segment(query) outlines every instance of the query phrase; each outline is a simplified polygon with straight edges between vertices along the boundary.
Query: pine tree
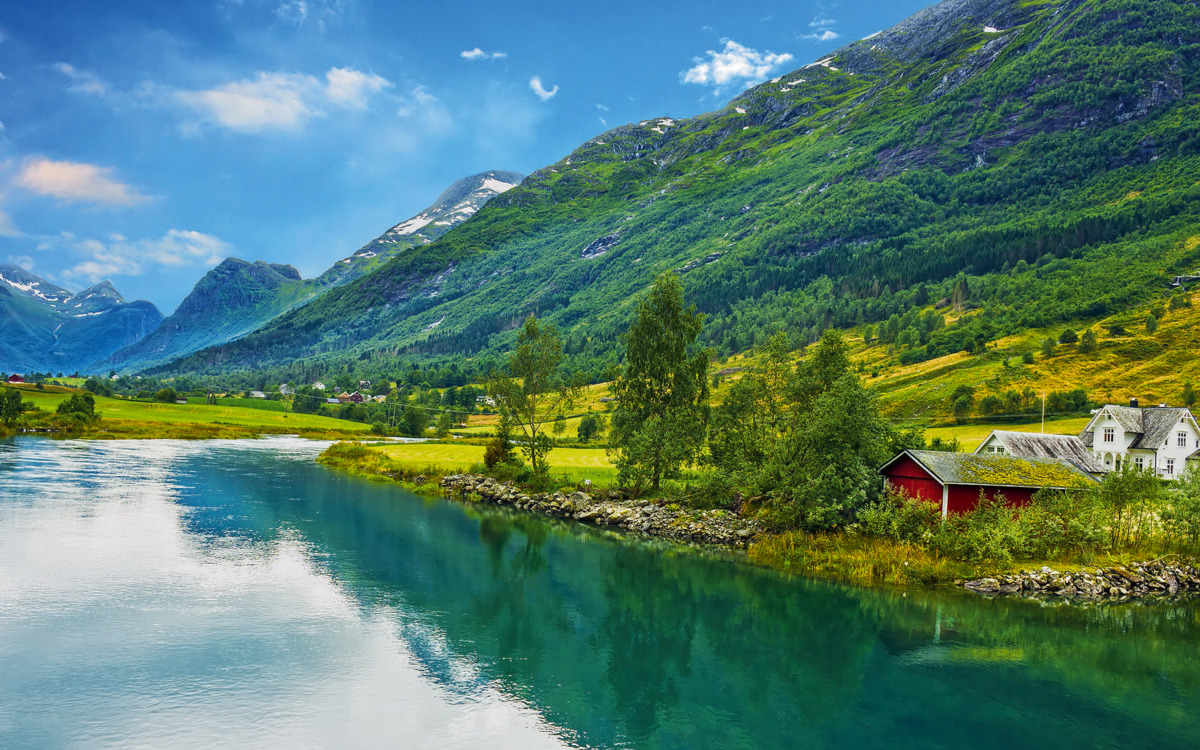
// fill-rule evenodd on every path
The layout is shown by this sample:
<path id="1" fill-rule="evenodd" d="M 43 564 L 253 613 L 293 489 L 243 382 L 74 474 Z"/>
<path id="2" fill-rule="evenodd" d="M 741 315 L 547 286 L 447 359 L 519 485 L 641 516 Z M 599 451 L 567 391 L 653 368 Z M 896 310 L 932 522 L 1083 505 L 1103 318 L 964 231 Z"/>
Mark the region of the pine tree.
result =
<path id="1" fill-rule="evenodd" d="M 684 305 L 681 285 L 675 274 L 664 274 L 656 278 L 648 294 L 641 300 L 635 321 L 623 338 L 626 348 L 626 366 L 612 386 L 618 405 L 611 422 L 610 449 L 615 452 L 620 482 L 637 490 L 647 483 L 654 489 L 659 488 L 661 481 L 678 475 L 682 465 L 691 461 L 702 446 L 708 418 L 709 383 L 707 350 L 690 351 L 703 326 L 703 315 Z"/>

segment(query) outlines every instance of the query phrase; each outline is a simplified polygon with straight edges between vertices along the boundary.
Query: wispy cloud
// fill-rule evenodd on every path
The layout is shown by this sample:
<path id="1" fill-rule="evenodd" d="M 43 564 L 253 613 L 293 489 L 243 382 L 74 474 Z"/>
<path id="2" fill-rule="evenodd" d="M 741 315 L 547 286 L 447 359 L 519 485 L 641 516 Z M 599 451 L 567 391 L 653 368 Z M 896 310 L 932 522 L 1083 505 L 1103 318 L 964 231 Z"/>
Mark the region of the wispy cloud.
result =
<path id="1" fill-rule="evenodd" d="M 535 75 L 530 80 L 529 85 L 531 89 L 538 97 L 543 102 L 547 101 L 553 97 L 559 92 L 559 85 L 554 85 L 551 89 L 547 90 L 544 86 L 540 77 Z"/>
<path id="2" fill-rule="evenodd" d="M 35 267 L 35 259 L 27 255 L 7 255 L 4 263 L 19 266 L 27 271 L 33 272 Z"/>
<path id="3" fill-rule="evenodd" d="M 102 96 L 108 92 L 108 86 L 94 73 L 80 70 L 65 62 L 54 64 L 53 69 L 60 73 L 69 79 L 71 83 L 68 87 L 70 91 Z"/>
<path id="4" fill-rule="evenodd" d="M 233 246 L 214 236 L 191 230 L 170 229 L 162 238 L 131 241 L 117 233 L 104 240 L 90 238 L 80 240 L 67 233 L 51 247 L 66 243 L 69 251 L 83 259 L 59 273 L 64 280 L 94 283 L 113 276 L 133 276 L 142 275 L 153 267 L 213 266 L 233 251 Z"/>
<path id="5" fill-rule="evenodd" d="M 393 85 L 381 76 L 366 73 L 348 68 L 332 68 L 326 74 L 326 94 L 331 102 L 339 106 L 354 109 L 363 109 L 367 107 L 369 97 Z"/>
<path id="6" fill-rule="evenodd" d="M 306 74 L 260 72 L 254 78 L 231 82 L 208 90 L 175 92 L 174 97 L 177 102 L 199 114 L 205 123 L 241 132 L 255 133 L 273 130 L 298 130 L 312 118 L 324 115 L 329 108 L 364 109 L 368 106 L 370 98 L 392 85 L 386 78 L 348 68 L 332 68 L 325 75 L 325 80 Z"/>
<path id="7" fill-rule="evenodd" d="M 787 53 L 778 54 L 767 51 L 759 51 L 740 44 L 727 38 L 721 51 L 707 50 L 706 57 L 693 59 L 696 65 L 680 73 L 681 83 L 714 86 L 718 93 L 724 88 L 736 85 L 744 88 L 764 80 L 776 67 L 792 60 L 793 56 Z"/>
<path id="8" fill-rule="evenodd" d="M 19 237 L 24 235 L 17 227 L 7 212 L 0 210 L 0 236 L 7 237 Z"/>
<path id="9" fill-rule="evenodd" d="M 132 206 L 150 200 L 135 189 L 112 178 L 113 169 L 89 164 L 64 161 L 54 161 L 40 157 L 27 160 L 14 180 L 15 185 L 35 194 L 57 198 L 64 201 L 109 206 Z"/>
<path id="10" fill-rule="evenodd" d="M 809 24 L 810 33 L 800 34 L 796 37 L 801 40 L 819 42 L 833 41 L 839 38 L 840 34 L 835 31 L 838 21 L 820 12 Z"/>
<path id="11" fill-rule="evenodd" d="M 460 57 L 465 60 L 472 61 L 492 60 L 503 59 L 507 57 L 508 53 L 500 51 L 485 51 L 478 47 L 460 52 Z"/>

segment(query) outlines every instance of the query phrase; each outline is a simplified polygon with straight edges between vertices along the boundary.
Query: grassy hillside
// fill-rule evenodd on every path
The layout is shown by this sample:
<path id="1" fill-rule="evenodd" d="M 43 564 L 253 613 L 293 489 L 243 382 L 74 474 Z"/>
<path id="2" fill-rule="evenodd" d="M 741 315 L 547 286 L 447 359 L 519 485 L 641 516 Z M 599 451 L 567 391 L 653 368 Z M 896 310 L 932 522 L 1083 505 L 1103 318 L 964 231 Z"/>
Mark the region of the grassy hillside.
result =
<path id="1" fill-rule="evenodd" d="M 658 272 L 680 273 L 689 298 L 710 316 L 704 339 L 724 355 L 747 350 L 782 329 L 799 345 L 814 340 L 823 328 L 886 324 L 945 299 L 962 323 L 930 331 L 912 320 L 888 339 L 909 362 L 936 360 L 1036 330 L 1116 315 L 1167 293 L 1169 277 L 1200 265 L 1194 237 L 1200 230 L 1200 9 L 1188 2 L 1121 0 L 954 0 L 742 95 L 721 110 L 689 120 L 656 118 L 598 135 L 559 162 L 537 172 L 436 242 L 405 252 L 380 269 L 236 342 L 206 350 L 164 371 L 223 374 L 249 368 L 270 370 L 274 379 L 303 381 L 341 367 L 364 373 L 456 358 L 481 371 L 511 344 L 512 328 L 529 312 L 551 319 L 564 333 L 573 366 L 597 379 L 619 359 L 619 334 L 627 326 L 635 297 Z"/>

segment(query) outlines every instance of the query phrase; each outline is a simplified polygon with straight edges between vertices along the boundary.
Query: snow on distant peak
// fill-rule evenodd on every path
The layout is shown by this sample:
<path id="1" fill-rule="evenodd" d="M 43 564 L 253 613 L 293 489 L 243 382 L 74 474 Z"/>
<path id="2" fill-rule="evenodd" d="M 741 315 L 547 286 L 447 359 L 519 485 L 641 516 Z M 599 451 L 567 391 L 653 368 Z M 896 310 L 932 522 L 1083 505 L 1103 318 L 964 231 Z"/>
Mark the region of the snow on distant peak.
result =
<path id="1" fill-rule="evenodd" d="M 394 234 L 407 234 L 415 232 L 419 230 L 433 221 L 432 217 L 427 217 L 423 214 L 412 218 L 394 227 L 390 232 Z"/>
<path id="2" fill-rule="evenodd" d="M 485 178 L 482 184 L 484 188 L 494 191 L 499 194 L 516 187 L 516 184 L 503 182 L 492 178 Z"/>
<path id="3" fill-rule="evenodd" d="M 48 302 L 62 302 L 61 298 L 57 296 L 48 296 L 42 293 L 38 288 L 38 283 L 23 284 L 0 275 L 0 280 L 19 290 L 37 297 Z"/>
<path id="4" fill-rule="evenodd" d="M 805 69 L 819 66 L 829 68 L 831 67 L 831 64 L 834 58 L 832 56 L 817 61 L 804 66 Z M 836 70 L 834 67 L 830 69 Z"/>
<path id="5" fill-rule="evenodd" d="M 873 39 L 877 37 L 884 32 L 880 31 L 877 31 L 863 38 L 859 41 L 865 41 Z"/>
<path id="6" fill-rule="evenodd" d="M 999 29 L 995 27 L 989 26 L 983 26 L 983 32 L 989 34 L 1003 33 L 1007 31 L 1007 29 Z"/>

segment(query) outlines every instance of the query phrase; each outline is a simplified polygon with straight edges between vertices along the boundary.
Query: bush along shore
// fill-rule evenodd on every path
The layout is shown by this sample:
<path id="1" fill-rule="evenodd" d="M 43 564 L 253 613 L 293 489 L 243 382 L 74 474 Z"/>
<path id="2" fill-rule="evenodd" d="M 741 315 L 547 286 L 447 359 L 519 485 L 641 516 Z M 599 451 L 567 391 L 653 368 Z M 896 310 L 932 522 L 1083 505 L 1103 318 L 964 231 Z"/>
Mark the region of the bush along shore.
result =
<path id="1" fill-rule="evenodd" d="M 626 500 L 619 491 L 563 492 L 526 494 L 511 483 L 504 483 L 486 475 L 460 474 L 443 477 L 438 485 L 449 495 L 464 498 L 476 497 L 482 501 L 543 514 L 548 516 L 619 528 L 652 536 L 709 545 L 744 548 L 763 531 L 755 520 L 740 517 L 727 510 L 699 510 L 679 507 L 661 500 Z"/>
<path id="2" fill-rule="evenodd" d="M 1123 601 L 1134 598 L 1157 598 L 1200 592 L 1200 569 L 1193 560 L 1174 562 L 1156 561 L 1070 572 L 1057 571 L 1045 565 L 1038 571 L 1021 571 L 1014 574 L 984 578 L 962 582 L 964 588 L 985 595 L 1007 595 L 1046 600 L 1056 598 Z"/>

